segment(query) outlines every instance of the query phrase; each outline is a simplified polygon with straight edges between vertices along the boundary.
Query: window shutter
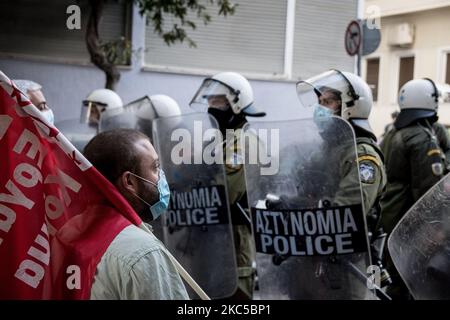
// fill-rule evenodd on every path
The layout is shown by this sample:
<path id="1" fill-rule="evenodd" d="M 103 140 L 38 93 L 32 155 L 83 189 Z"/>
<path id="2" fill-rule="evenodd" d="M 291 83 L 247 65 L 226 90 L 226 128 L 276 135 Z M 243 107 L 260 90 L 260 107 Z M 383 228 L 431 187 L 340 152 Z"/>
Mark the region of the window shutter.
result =
<path id="1" fill-rule="evenodd" d="M 155 66 L 200 69 L 229 70 L 244 72 L 270 74 L 283 74 L 286 19 L 287 0 L 278 1 L 268 0 L 240 0 L 234 15 L 225 17 L 215 15 L 219 11 L 214 5 L 207 8 L 213 20 L 206 26 L 196 17 L 191 16 L 197 27 L 196 31 L 186 27 L 187 34 L 196 42 L 197 48 L 190 48 L 187 42 L 168 46 L 154 33 L 151 23 L 146 27 L 146 44 L 145 65 L 150 66 Z M 169 27 L 169 19 L 166 23 Z"/>
<path id="2" fill-rule="evenodd" d="M 300 79 L 304 79 L 333 68 L 345 71 L 353 71 L 354 67 L 354 58 L 347 55 L 344 43 L 344 39 L 346 28 L 350 21 L 356 19 L 357 7 L 357 0 L 297 0 L 296 5 L 296 14 L 294 43 L 293 76 Z"/>

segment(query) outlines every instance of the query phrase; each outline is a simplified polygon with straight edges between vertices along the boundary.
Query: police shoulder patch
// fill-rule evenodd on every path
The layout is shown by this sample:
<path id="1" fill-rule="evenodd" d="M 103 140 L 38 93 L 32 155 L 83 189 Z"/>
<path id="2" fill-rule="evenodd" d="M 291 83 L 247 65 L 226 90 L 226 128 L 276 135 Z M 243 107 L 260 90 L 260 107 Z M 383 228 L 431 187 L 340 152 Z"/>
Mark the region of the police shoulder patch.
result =
<path id="1" fill-rule="evenodd" d="M 359 164 L 359 168 L 360 178 L 361 182 L 371 184 L 375 182 L 375 165 L 368 161 Z"/>

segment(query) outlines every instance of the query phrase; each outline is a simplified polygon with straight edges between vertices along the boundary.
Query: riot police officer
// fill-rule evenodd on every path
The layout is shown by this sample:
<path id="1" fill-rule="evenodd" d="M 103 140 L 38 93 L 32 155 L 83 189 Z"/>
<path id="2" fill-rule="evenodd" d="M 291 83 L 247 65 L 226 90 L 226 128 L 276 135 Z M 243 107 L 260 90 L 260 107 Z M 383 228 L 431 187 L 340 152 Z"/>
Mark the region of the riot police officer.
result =
<path id="1" fill-rule="evenodd" d="M 99 131 L 101 132 L 121 128 L 126 128 L 135 129 L 147 135 L 152 142 L 152 126 L 153 120 L 160 118 L 177 116 L 181 115 L 181 110 L 177 102 L 169 96 L 161 94 L 156 94 L 149 96 L 145 96 L 135 100 L 123 106 L 122 111 L 120 108 L 117 112 L 111 111 L 107 111 L 102 114 L 99 124 Z"/>
<path id="2" fill-rule="evenodd" d="M 333 116 L 338 116 L 348 121 L 354 130 L 356 138 L 358 162 L 357 166 L 347 165 L 355 170 L 359 170 L 359 174 L 345 174 L 340 183 L 340 191 L 334 196 L 333 203 L 341 205 L 353 202 L 358 199 L 351 199 L 350 194 L 357 195 L 346 191 L 353 186 L 358 185 L 359 181 L 355 181 L 359 177 L 363 195 L 363 205 L 366 216 L 371 247 L 372 262 L 381 268 L 381 287 L 390 283 L 390 277 L 382 265 L 382 255 L 383 245 L 386 235 L 379 225 L 381 214 L 380 201 L 385 189 L 387 178 L 384 165 L 384 156 L 376 142 L 376 137 L 371 128 L 368 120 L 373 103 L 372 93 L 367 83 L 358 76 L 352 73 L 335 70 L 331 70 L 304 81 L 300 81 L 297 85 L 297 92 L 302 105 L 314 107 L 314 117 Z M 342 168 L 346 167 L 346 162 L 353 161 L 343 155 L 342 160 Z M 339 137 L 335 137 L 333 142 L 339 144 Z"/>
<path id="3" fill-rule="evenodd" d="M 149 99 L 151 103 L 143 106 L 137 110 L 136 115 L 137 118 L 136 129 L 144 133 L 152 139 L 152 121 L 157 118 L 172 117 L 181 115 L 181 110 L 177 102 L 172 98 L 166 95 L 160 94 L 150 95 Z"/>
<path id="4" fill-rule="evenodd" d="M 122 100 L 118 94 L 111 90 L 107 89 L 96 89 L 91 92 L 82 103 L 82 109 L 79 119 L 74 119 L 64 120 L 54 124 L 74 146 L 81 152 L 87 144 L 99 131 L 99 125 L 101 118 L 107 115 L 110 116 L 122 112 L 123 106 Z"/>
<path id="5" fill-rule="evenodd" d="M 96 89 L 89 94 L 83 102 L 82 110 L 80 119 L 82 123 L 84 122 L 93 125 L 97 126 L 103 113 L 106 112 L 109 114 L 114 113 L 120 113 L 122 109 L 123 105 L 122 100 L 118 94 L 113 91 L 109 89 Z"/>
<path id="6" fill-rule="evenodd" d="M 386 136 L 381 145 L 383 152 L 386 157 L 386 166 L 388 179 L 387 190 L 381 201 L 382 213 L 382 224 L 386 232 L 390 234 L 398 222 L 411 206 L 448 172 L 450 153 L 450 137 L 445 127 L 438 123 L 437 110 L 438 112 L 439 92 L 434 82 L 430 79 L 416 79 L 408 82 L 399 90 L 398 103 L 400 107 L 400 112 L 394 123 L 394 127 Z M 396 298 L 408 298 L 408 292 L 394 268 L 389 258 L 387 263 L 393 277 L 394 285 L 390 290 L 390 294 Z"/>
<path id="7" fill-rule="evenodd" d="M 380 214 L 379 201 L 386 184 L 386 175 L 383 163 L 383 155 L 376 142 L 376 138 L 369 124 L 368 118 L 370 114 L 373 102 L 371 90 L 365 81 L 351 73 L 332 70 L 296 84 L 300 101 L 306 106 L 314 106 L 314 117 L 335 115 L 341 117 L 349 122 L 354 130 L 356 137 L 359 172 L 359 176 L 363 192 L 364 206 L 369 225 L 369 232 L 374 232 Z M 343 193 L 335 197 L 334 202 L 342 202 L 347 195 Z M 342 181 L 341 185 L 354 185 L 355 181 Z"/>
<path id="8" fill-rule="evenodd" d="M 247 79 L 235 72 L 222 72 L 204 80 L 201 86 L 193 98 L 190 104 L 194 109 L 206 106 L 208 111 L 217 121 L 224 138 L 223 150 L 225 161 L 229 204 L 230 205 L 238 270 L 238 289 L 232 298 L 241 299 L 251 299 L 253 295 L 254 279 L 255 272 L 252 266 L 255 256 L 246 198 L 246 189 L 241 150 L 239 129 L 247 122 L 246 117 L 263 117 L 265 113 L 255 109 L 252 89 Z M 226 129 L 238 130 L 231 135 L 227 134 Z"/>

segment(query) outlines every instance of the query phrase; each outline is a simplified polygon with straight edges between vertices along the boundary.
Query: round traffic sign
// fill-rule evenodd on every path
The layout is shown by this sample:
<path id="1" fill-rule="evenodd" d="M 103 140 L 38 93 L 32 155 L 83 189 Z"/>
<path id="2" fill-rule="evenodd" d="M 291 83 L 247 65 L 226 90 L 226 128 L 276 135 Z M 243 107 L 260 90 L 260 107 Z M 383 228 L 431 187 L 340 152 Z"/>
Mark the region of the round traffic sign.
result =
<path id="1" fill-rule="evenodd" d="M 358 21 L 354 20 L 355 21 L 351 21 L 346 30 L 345 37 L 345 46 L 347 53 L 351 56 L 352 56 L 356 55 L 359 51 L 361 44 L 362 40 L 361 29 L 360 25 Z"/>
<path id="2" fill-rule="evenodd" d="M 363 31 L 362 50 L 362 54 L 363 56 L 368 55 L 376 51 L 380 44 L 381 40 L 381 33 L 379 28 L 369 27 L 367 24 L 367 20 L 363 20 Z"/>

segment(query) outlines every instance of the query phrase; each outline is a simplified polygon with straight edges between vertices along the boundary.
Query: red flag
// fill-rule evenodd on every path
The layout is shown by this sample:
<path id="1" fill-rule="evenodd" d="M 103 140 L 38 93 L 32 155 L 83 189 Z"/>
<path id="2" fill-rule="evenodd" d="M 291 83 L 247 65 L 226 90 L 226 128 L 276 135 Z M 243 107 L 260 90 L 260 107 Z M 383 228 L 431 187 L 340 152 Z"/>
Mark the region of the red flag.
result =
<path id="1" fill-rule="evenodd" d="M 113 185 L 96 170 L 70 143 L 56 128 L 52 126 L 4 74 L 0 72 L 0 250 L 0 299 L 88 299 L 97 265 L 111 242 L 122 229 L 131 224 L 139 225 L 142 221 Z"/>

